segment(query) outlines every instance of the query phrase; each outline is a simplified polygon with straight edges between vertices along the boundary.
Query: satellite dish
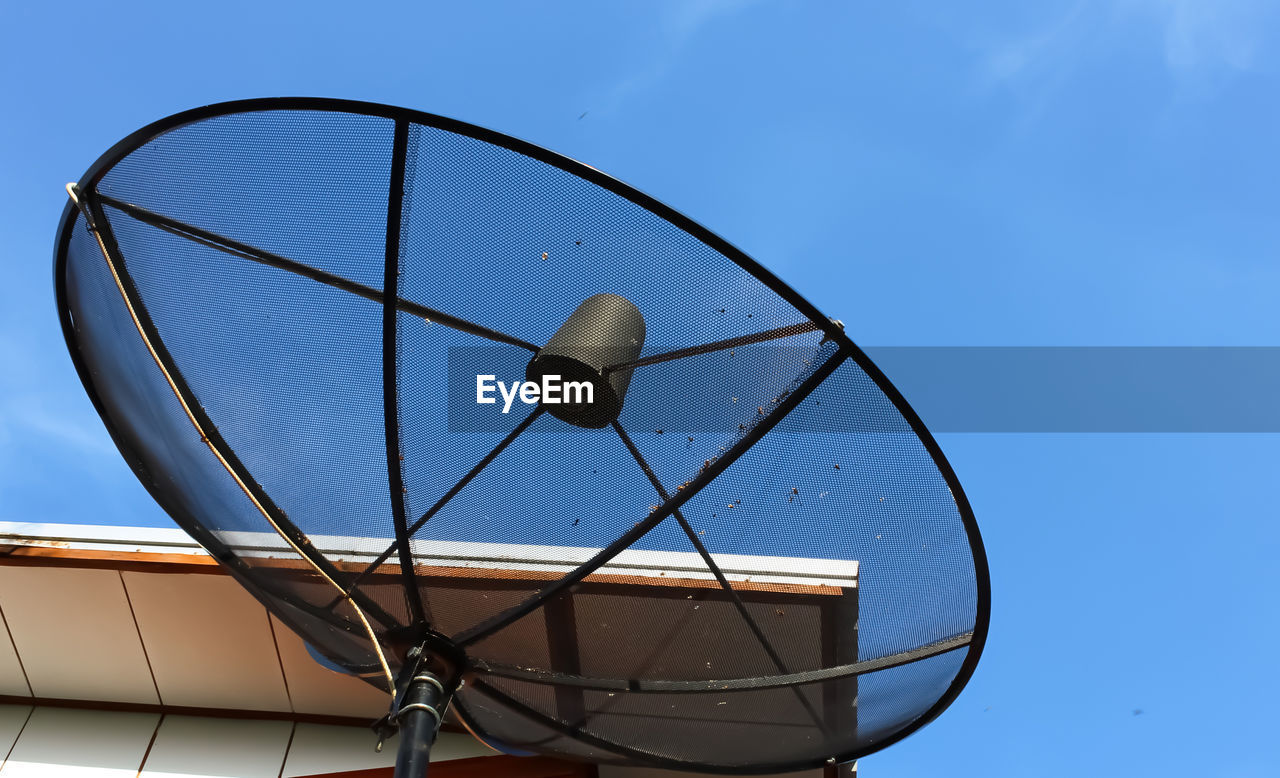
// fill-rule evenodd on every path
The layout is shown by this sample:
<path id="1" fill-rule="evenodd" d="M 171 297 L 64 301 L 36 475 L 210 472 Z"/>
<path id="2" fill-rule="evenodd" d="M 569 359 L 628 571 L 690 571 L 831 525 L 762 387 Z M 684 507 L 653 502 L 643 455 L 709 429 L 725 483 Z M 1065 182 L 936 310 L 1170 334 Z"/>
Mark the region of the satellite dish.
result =
<path id="1" fill-rule="evenodd" d="M 55 279 L 64 336 L 83 383 L 121 452 L 157 502 L 324 660 L 387 690 L 393 700 L 379 731 L 401 735 L 397 775 L 422 775 L 438 723 L 447 711 L 477 735 L 506 749 L 607 763 L 717 772 L 779 772 L 850 760 L 892 744 L 932 720 L 956 698 L 978 662 L 989 622 L 989 578 L 977 526 L 952 468 L 902 396 L 835 322 L 739 250 L 673 210 L 590 167 L 489 130 L 415 111 L 343 100 L 278 98 L 227 103 L 184 112 L 141 129 L 112 148 L 73 186 L 57 239 Z"/>

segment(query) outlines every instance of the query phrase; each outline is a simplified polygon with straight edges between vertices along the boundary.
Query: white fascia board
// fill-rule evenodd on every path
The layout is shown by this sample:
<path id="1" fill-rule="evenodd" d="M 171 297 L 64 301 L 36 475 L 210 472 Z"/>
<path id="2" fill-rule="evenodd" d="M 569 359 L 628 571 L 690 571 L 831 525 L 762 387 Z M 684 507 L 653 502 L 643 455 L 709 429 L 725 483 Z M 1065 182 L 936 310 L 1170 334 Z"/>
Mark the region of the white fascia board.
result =
<path id="1" fill-rule="evenodd" d="M 152 553 L 207 555 L 206 551 L 181 529 L 8 522 L 0 522 L 0 545 L 13 545 Z M 413 540 L 410 547 L 416 563 L 430 567 L 567 573 L 595 555 L 599 548 L 457 541 Z M 729 581 L 856 588 L 858 575 L 858 561 L 717 553 L 712 555 Z M 698 553 L 625 549 L 598 570 L 603 574 L 634 577 L 715 580 Z M 371 562 L 391 539 L 324 535 L 310 535 L 313 545 L 330 559 L 348 562 Z M 223 532 L 219 537 L 243 557 L 292 558 L 296 556 L 281 537 L 270 532 Z"/>

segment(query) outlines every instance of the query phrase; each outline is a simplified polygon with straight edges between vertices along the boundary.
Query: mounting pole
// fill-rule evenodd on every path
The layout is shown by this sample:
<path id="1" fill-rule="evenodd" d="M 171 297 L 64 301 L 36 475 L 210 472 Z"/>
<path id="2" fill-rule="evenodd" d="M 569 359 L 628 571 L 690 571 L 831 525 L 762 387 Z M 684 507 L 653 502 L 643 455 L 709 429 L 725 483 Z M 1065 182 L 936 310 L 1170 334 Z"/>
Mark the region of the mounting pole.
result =
<path id="1" fill-rule="evenodd" d="M 403 693 L 403 701 L 396 714 L 400 740 L 394 774 L 394 778 L 424 778 L 427 774 L 430 758 L 430 752 L 442 719 L 438 706 L 442 700 L 447 702 L 448 696 L 442 683 L 432 674 L 424 670 L 418 673 L 410 680 Z"/>
<path id="2" fill-rule="evenodd" d="M 428 771 L 431 751 L 445 710 L 457 685 L 458 673 L 456 663 L 427 649 L 436 636 L 429 636 L 407 651 L 396 682 L 397 691 L 388 713 L 371 726 L 379 736 L 378 748 L 398 730 L 399 740 L 394 778 L 424 778 Z"/>

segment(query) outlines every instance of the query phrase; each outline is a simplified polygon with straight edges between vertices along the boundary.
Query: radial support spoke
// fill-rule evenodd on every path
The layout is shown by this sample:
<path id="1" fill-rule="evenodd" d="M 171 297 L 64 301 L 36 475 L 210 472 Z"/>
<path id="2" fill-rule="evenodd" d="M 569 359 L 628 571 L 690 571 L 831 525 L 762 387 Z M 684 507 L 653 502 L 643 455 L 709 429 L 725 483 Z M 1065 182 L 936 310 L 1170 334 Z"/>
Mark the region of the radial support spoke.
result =
<path id="1" fill-rule="evenodd" d="M 97 192 L 96 199 L 119 210 L 140 221 L 178 236 L 237 257 L 287 271 L 381 304 L 384 296 L 382 292 L 364 285 L 210 231 L 177 220 Z M 396 302 L 396 309 L 453 329 L 483 338 L 537 352 L 539 347 L 531 343 L 485 326 L 400 298 Z"/>
<path id="2" fill-rule="evenodd" d="M 679 509 L 674 509 L 672 514 L 701 557 L 720 586 L 728 595 L 735 608 L 761 647 L 780 673 L 784 675 L 791 673 L 786 665 L 728 580 L 702 541 Z M 669 494 L 622 426 L 615 420 L 611 425 L 664 502 L 670 499 Z M 798 688 L 793 688 L 796 698 L 815 724 L 827 737 L 830 733 L 821 717 Z"/>
<path id="3" fill-rule="evenodd" d="M 483 639 L 519 619 L 551 598 L 578 583 L 645 535 L 717 477 L 747 451 L 804 399 L 845 360 L 842 349 L 837 348 L 815 368 L 779 404 L 763 417 L 723 454 L 712 462 L 661 506 L 594 555 L 591 559 L 513 607 L 492 616 L 455 636 L 455 643 L 462 648 Z"/>
<path id="4" fill-rule="evenodd" d="M 399 275 L 401 271 L 400 252 L 401 224 L 409 125 L 406 120 L 398 120 L 395 125 L 392 153 L 385 237 L 385 255 L 382 308 L 383 417 L 389 493 L 393 525 L 399 547 L 399 555 L 406 602 L 415 621 L 426 624 L 428 619 L 416 581 L 406 530 L 407 525 L 405 495 L 407 491 L 403 482 L 403 456 L 400 448 L 398 394 L 398 312 L 397 308 Z"/>
<path id="5" fill-rule="evenodd" d="M 405 543 L 428 521 L 436 514 L 473 479 L 499 455 L 543 413 L 545 407 L 540 404 L 482 459 L 456 483 L 412 525 L 407 528 L 404 539 Z M 389 547 L 352 579 L 348 586 L 348 593 L 359 585 L 362 581 L 402 547 L 402 540 L 398 538 Z"/>
<path id="6" fill-rule="evenodd" d="M 631 369 L 706 354 L 769 341 L 820 330 L 820 325 L 807 321 L 778 328 L 676 350 L 641 358 L 630 362 L 605 367 L 605 373 Z"/>

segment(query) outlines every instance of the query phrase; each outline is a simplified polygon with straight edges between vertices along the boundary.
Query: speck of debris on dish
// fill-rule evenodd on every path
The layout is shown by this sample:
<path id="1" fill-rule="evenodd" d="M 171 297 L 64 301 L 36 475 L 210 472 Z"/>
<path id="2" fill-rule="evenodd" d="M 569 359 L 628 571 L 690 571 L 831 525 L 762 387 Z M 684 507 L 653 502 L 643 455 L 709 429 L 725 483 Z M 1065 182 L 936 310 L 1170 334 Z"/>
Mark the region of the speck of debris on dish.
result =
<path id="1" fill-rule="evenodd" d="M 580 246 L 582 245 L 582 241 L 580 240 L 576 240 L 575 243 L 576 246 Z"/>
<path id="2" fill-rule="evenodd" d="M 688 436 L 687 440 L 691 443 L 695 440 L 694 439 L 692 436 Z"/>
<path id="3" fill-rule="evenodd" d="M 840 470 L 840 466 L 839 464 L 835 464 L 834 467 L 835 470 Z"/>
<path id="4" fill-rule="evenodd" d="M 763 414 L 764 416 L 764 410 L 762 406 L 758 406 L 757 410 L 757 414 L 762 416 Z"/>
<path id="5" fill-rule="evenodd" d="M 657 429 L 656 431 L 655 429 L 655 434 L 661 435 L 665 433 L 663 429 Z"/>
<path id="6" fill-rule="evenodd" d="M 731 509 L 735 507 L 736 506 L 732 503 L 728 503 L 727 506 L 727 507 Z"/>
<path id="7" fill-rule="evenodd" d="M 548 252 L 543 252 L 541 256 L 541 257 L 543 261 L 547 260 L 549 255 Z"/>
<path id="8" fill-rule="evenodd" d="M 705 536 L 705 530 L 701 530 L 697 533 L 701 536 Z"/>

